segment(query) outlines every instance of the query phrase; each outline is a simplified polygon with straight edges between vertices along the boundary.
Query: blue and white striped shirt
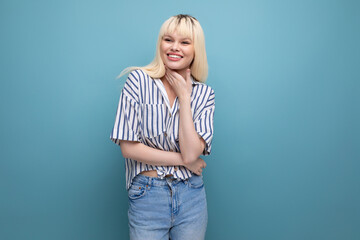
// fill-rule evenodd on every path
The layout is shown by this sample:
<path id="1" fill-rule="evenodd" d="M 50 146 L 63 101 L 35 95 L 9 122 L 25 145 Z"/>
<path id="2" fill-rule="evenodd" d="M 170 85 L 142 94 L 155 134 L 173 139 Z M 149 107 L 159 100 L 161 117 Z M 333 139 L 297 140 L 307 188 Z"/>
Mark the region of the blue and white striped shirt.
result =
<path id="1" fill-rule="evenodd" d="M 115 122 L 110 138 L 115 143 L 120 145 L 120 140 L 137 141 L 151 147 L 166 151 L 180 152 L 179 139 L 179 103 L 176 97 L 171 109 L 170 104 L 164 85 L 160 79 L 154 79 L 141 70 L 135 70 L 130 73 L 122 90 L 117 110 Z M 211 144 L 213 136 L 213 121 L 215 105 L 215 95 L 212 88 L 202 83 L 192 80 L 193 86 L 191 97 L 191 108 L 195 129 L 199 135 L 204 139 L 206 144 L 203 155 L 209 155 L 211 150 Z M 175 178 L 186 179 L 192 176 L 192 172 L 183 166 L 154 166 L 136 161 L 132 159 L 126 158 L 125 163 L 126 180 L 127 190 L 131 186 L 133 178 L 141 172 L 151 170 L 157 170 L 158 177 L 162 178 L 171 173 Z"/>

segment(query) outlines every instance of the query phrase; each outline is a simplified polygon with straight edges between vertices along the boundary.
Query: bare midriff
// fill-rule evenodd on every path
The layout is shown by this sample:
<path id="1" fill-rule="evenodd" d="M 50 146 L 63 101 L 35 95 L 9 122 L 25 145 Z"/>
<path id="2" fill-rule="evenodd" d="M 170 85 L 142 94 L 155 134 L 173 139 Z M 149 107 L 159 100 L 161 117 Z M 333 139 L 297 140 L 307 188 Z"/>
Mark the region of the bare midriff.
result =
<path id="1" fill-rule="evenodd" d="M 155 170 L 150 170 L 148 171 L 142 171 L 140 174 L 150 177 L 156 177 L 154 178 L 158 177 L 157 171 Z M 172 175 L 170 174 L 168 175 L 165 176 L 168 177 Z"/>

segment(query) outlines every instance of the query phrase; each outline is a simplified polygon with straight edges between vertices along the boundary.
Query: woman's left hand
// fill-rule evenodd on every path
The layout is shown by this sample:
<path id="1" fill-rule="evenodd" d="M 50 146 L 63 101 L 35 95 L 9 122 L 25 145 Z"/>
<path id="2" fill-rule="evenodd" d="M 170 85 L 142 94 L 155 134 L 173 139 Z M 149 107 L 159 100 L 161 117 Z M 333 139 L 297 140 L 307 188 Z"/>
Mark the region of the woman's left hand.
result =
<path id="1" fill-rule="evenodd" d="M 201 175 L 201 174 L 203 170 L 206 166 L 207 165 L 205 161 L 203 159 L 199 158 L 197 160 L 191 163 L 185 165 L 183 165 L 195 174 L 197 175 Z"/>
<path id="2" fill-rule="evenodd" d="M 191 94 L 192 90 L 192 85 L 190 69 L 186 69 L 186 77 L 185 79 L 178 73 L 174 71 L 167 68 L 166 67 L 166 71 L 165 75 L 166 79 L 169 83 L 173 89 L 179 100 L 186 98 L 190 99 Z"/>

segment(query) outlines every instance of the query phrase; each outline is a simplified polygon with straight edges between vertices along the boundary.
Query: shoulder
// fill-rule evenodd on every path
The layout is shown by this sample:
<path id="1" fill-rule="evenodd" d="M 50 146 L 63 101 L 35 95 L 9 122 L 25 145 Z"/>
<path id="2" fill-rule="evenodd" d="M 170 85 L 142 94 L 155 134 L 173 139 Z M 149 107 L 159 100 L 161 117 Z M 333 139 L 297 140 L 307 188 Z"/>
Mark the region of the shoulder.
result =
<path id="1" fill-rule="evenodd" d="M 152 79 L 144 70 L 140 69 L 136 69 L 136 70 L 131 71 L 128 76 L 128 79 L 130 79 L 139 83 L 141 83 L 145 81 L 148 81 Z"/>
<path id="2" fill-rule="evenodd" d="M 137 101 L 141 101 L 140 100 L 139 98 L 142 87 L 149 77 L 143 70 L 139 69 L 136 69 L 129 72 L 128 76 L 123 88 L 123 93 L 124 95 L 133 99 Z"/>
<path id="3" fill-rule="evenodd" d="M 199 95 L 206 96 L 215 95 L 214 89 L 210 86 L 206 84 L 201 82 L 193 81 L 193 85 L 195 93 L 195 94 L 201 96 Z"/>

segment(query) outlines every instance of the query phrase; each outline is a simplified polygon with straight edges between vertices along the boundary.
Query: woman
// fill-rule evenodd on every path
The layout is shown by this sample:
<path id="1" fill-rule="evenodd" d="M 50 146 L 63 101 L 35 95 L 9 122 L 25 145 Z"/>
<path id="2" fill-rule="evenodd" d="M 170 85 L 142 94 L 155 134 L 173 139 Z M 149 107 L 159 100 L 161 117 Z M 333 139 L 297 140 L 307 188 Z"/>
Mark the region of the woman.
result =
<path id="1" fill-rule="evenodd" d="M 155 58 L 150 64 L 144 67 L 131 67 L 124 70 L 120 76 L 125 73 L 129 73 L 127 80 L 121 94 L 114 127 L 110 139 L 120 146 L 125 159 L 126 179 L 129 198 L 129 209 L 128 214 L 131 239 L 189 239 L 193 240 L 204 239 L 207 222 L 207 209 L 205 191 L 202 176 L 202 169 L 206 167 L 206 162 L 198 156 L 210 154 L 213 131 L 213 119 L 215 104 L 214 91 L 202 82 L 206 81 L 208 69 L 203 31 L 199 23 L 194 17 L 187 15 L 176 15 L 165 21 L 160 30 Z"/>

